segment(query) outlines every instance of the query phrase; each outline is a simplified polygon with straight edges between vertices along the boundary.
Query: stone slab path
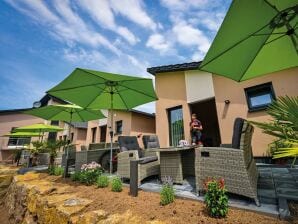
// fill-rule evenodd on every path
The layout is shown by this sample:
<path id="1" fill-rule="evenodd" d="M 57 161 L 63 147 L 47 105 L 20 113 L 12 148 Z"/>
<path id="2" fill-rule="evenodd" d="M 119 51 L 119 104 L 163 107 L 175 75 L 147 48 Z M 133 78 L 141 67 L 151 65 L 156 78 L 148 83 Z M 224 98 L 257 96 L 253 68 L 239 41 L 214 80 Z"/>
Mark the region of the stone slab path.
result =
<path id="1" fill-rule="evenodd" d="M 262 205 L 259 207 L 255 205 L 254 201 L 247 198 L 241 197 L 234 195 L 229 195 L 229 202 L 230 206 L 238 208 L 245 209 L 258 212 L 263 213 L 274 216 L 280 216 L 285 217 L 280 213 L 288 213 L 288 211 L 284 211 L 284 202 L 280 199 L 293 200 L 298 200 L 298 167 L 293 168 L 266 166 L 258 166 L 259 175 L 258 188 L 258 196 Z M 198 196 L 195 191 L 195 182 L 194 178 L 187 178 L 182 185 L 174 185 L 176 195 L 179 197 L 186 198 L 203 201 L 205 197 L 201 196 Z M 159 192 L 161 189 L 161 184 L 158 180 L 154 179 L 150 179 L 140 186 L 141 189 L 146 191 Z"/>

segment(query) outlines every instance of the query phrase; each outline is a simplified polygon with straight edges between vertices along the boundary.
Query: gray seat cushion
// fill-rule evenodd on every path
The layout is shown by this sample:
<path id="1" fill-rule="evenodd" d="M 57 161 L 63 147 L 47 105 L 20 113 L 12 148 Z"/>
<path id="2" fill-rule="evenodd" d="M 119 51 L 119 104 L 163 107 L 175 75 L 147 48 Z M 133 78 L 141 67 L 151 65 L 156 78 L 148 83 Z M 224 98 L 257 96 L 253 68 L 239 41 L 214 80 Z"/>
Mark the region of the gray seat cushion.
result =
<path id="1" fill-rule="evenodd" d="M 145 149 L 156 148 L 160 148 L 158 137 L 159 136 L 153 135 L 144 135 L 142 138 Z"/>
<path id="2" fill-rule="evenodd" d="M 145 157 L 140 160 L 140 164 L 145 164 L 159 160 L 158 159 L 158 157 L 156 156 L 148 156 L 146 157 Z"/>
<path id="3" fill-rule="evenodd" d="M 118 139 L 119 146 L 120 148 L 120 152 L 132 150 L 137 150 L 139 155 L 139 158 L 142 158 L 144 153 L 143 152 L 139 146 L 138 141 L 136 136 L 119 136 Z"/>
<path id="4" fill-rule="evenodd" d="M 232 148 L 236 149 L 240 149 L 240 143 L 242 131 L 243 126 L 244 122 L 244 119 L 240 118 L 236 118 L 234 124 L 233 132 L 232 143 Z"/>

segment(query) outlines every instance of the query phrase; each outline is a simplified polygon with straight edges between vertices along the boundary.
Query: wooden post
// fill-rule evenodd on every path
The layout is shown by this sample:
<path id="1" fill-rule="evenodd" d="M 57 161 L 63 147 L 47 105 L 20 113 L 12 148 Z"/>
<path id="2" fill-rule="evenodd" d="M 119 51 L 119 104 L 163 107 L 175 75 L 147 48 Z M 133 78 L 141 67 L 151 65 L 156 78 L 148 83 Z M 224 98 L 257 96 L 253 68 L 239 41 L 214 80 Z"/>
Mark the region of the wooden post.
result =
<path id="1" fill-rule="evenodd" d="M 134 197 L 137 197 L 138 195 L 138 162 L 140 161 L 136 160 L 131 160 L 130 163 L 130 195 Z"/>

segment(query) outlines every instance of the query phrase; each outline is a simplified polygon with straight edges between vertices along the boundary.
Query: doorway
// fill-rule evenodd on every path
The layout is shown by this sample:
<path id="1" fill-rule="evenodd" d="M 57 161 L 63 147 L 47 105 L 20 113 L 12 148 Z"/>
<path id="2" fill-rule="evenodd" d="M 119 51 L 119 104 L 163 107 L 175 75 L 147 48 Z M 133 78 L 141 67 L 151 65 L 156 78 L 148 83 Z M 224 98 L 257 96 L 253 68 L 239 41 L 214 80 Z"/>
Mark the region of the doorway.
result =
<path id="1" fill-rule="evenodd" d="M 105 126 L 100 126 L 100 142 L 106 142 L 106 137 L 107 129 L 107 125 L 103 125 Z"/>
<path id="2" fill-rule="evenodd" d="M 212 147 L 220 146 L 221 142 L 217 113 L 216 108 L 215 98 L 214 98 L 202 101 L 191 104 L 189 104 L 191 113 L 193 113 L 197 114 L 197 118 L 201 121 L 203 127 L 202 136 L 202 140 L 204 144 L 204 146 L 208 146 Z"/>

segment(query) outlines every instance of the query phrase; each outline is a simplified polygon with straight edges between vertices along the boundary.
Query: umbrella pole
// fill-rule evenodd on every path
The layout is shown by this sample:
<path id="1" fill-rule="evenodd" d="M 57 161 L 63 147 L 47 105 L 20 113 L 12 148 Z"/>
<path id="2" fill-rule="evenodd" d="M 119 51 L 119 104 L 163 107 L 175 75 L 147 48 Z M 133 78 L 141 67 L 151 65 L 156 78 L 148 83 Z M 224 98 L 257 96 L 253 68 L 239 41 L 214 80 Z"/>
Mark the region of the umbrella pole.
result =
<path id="1" fill-rule="evenodd" d="M 68 139 L 66 151 L 66 159 L 65 163 L 66 163 L 65 165 L 64 178 L 66 178 L 68 174 L 68 167 L 69 151 L 69 147 L 71 140 L 71 136 L 70 138 L 71 132 L 71 126 L 73 111 L 71 110 L 70 114 L 70 118 L 68 130 Z"/>
<path id="2" fill-rule="evenodd" d="M 112 162 L 113 158 L 112 160 L 113 152 L 113 135 L 114 137 L 113 128 L 113 91 L 110 92 L 111 96 L 111 123 L 110 138 L 111 138 L 110 141 L 111 139 L 110 144 L 110 174 L 112 174 L 113 166 Z"/>

